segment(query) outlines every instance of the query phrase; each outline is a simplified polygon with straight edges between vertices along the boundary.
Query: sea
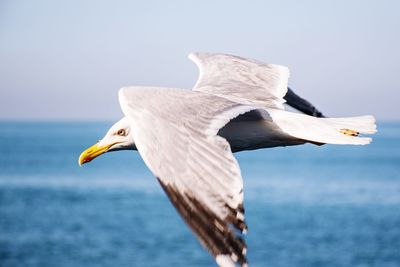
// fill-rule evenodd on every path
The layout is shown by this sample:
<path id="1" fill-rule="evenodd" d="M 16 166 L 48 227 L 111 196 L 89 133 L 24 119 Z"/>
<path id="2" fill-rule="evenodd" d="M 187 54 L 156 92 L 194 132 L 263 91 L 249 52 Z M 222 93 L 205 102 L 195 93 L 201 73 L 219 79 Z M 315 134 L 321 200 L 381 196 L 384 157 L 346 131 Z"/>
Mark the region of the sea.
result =
<path id="1" fill-rule="evenodd" d="M 77 164 L 79 154 L 103 136 L 112 122 L 18 122 L 2 121 L 0 125 L 0 267 L 84 267 L 93 266 L 116 267 L 140 266 L 147 267 L 185 266 L 195 267 L 216 266 L 215 261 L 202 247 L 175 210 L 153 176 L 135 151 L 121 151 L 106 154 L 81 167 Z M 249 228 L 247 236 L 249 266 L 257 267 L 368 267 L 400 267 L 400 122 L 378 123 L 378 132 L 368 146 L 312 145 L 266 149 L 235 154 L 240 164 L 244 181 L 246 217 Z"/>

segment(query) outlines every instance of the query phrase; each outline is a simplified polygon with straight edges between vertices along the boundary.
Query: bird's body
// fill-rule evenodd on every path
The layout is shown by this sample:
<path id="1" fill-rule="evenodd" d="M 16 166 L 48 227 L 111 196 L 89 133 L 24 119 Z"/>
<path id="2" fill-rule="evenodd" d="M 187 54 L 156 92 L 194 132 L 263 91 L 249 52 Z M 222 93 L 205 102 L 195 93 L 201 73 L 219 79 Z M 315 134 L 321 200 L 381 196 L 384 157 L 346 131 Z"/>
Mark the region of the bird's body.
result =
<path id="1" fill-rule="evenodd" d="M 318 144 L 330 143 L 335 144 L 368 144 L 372 139 L 356 136 L 360 133 L 375 133 L 375 127 L 373 116 L 345 118 L 318 118 L 302 114 L 285 111 L 282 106 L 287 89 L 288 70 L 284 67 L 266 64 L 233 56 L 209 54 L 192 54 L 191 57 L 200 68 L 200 78 L 193 90 L 150 87 L 128 87 L 120 89 L 119 100 L 125 117 L 114 125 L 100 142 L 80 155 L 80 163 L 86 163 L 104 152 L 123 149 L 137 149 L 148 167 L 156 177 L 178 211 L 203 245 L 213 255 L 220 266 L 226 267 L 236 265 L 247 266 L 246 254 L 247 248 L 241 233 L 245 233 L 247 229 L 244 215 L 243 196 L 243 183 L 239 166 L 232 153 L 244 150 L 309 143 Z"/>
<path id="2" fill-rule="evenodd" d="M 239 116 L 229 122 L 227 125 L 220 129 L 218 135 L 226 139 L 230 145 L 232 152 L 238 152 L 246 150 L 252 150 L 264 148 L 269 148 L 281 146 L 288 146 L 304 144 L 307 141 L 292 136 L 282 131 L 271 119 L 267 117 L 267 113 L 260 110 L 254 110 Z"/>

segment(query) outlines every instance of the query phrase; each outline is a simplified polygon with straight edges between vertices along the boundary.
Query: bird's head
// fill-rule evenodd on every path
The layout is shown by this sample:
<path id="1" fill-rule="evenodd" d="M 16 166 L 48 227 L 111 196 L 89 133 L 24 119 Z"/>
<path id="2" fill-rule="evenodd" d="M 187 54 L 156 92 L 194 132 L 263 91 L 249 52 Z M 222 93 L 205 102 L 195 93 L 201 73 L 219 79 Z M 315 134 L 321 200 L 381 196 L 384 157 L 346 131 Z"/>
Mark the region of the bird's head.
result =
<path id="1" fill-rule="evenodd" d="M 82 165 L 107 152 L 115 151 L 120 150 L 136 150 L 136 148 L 131 131 L 130 126 L 128 119 L 124 117 L 112 126 L 108 131 L 104 137 L 95 144 L 84 151 L 81 154 L 78 161 L 79 165 Z"/>

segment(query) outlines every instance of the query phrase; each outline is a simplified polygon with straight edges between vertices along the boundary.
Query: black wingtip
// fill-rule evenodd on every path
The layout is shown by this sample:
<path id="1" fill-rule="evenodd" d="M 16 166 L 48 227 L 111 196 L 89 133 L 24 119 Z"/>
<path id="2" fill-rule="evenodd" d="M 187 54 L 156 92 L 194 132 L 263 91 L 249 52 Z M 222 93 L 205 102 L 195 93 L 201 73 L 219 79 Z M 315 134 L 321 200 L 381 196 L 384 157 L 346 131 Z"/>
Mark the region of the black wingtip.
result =
<path id="1" fill-rule="evenodd" d="M 308 115 L 316 117 L 323 118 L 325 117 L 322 112 L 319 111 L 316 107 L 306 100 L 294 93 L 292 89 L 288 87 L 288 90 L 284 98 L 286 100 L 288 105 Z"/>
<path id="2" fill-rule="evenodd" d="M 215 258 L 219 255 L 230 255 L 233 261 L 243 266 L 247 266 L 247 260 L 245 255 L 247 251 L 245 240 L 232 229 L 232 226 L 243 232 L 247 227 L 244 221 L 234 220 L 230 217 L 229 217 L 224 220 L 220 219 L 215 213 L 189 193 L 183 193 L 177 190 L 175 186 L 163 183 L 161 179 L 157 178 L 160 184 L 170 199 L 176 209 L 189 227 L 195 234 L 200 242 Z M 243 206 L 239 207 L 240 212 L 244 212 Z"/>

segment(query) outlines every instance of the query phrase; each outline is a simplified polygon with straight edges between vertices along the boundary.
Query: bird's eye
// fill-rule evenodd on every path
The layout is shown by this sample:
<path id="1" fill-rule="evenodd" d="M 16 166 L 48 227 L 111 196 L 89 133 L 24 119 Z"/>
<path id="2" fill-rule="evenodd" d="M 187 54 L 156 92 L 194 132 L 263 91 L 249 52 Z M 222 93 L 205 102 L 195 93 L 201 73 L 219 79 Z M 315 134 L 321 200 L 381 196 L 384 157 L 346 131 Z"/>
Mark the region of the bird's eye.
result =
<path id="1" fill-rule="evenodd" d="M 117 131 L 117 135 L 121 136 L 125 136 L 125 130 L 124 129 L 120 129 Z"/>

